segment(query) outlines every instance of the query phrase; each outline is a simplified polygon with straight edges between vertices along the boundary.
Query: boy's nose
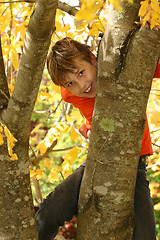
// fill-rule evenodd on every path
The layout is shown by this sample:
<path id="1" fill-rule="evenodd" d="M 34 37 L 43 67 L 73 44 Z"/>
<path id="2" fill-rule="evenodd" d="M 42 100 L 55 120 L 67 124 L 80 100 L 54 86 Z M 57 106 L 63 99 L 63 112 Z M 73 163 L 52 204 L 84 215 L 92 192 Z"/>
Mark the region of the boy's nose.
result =
<path id="1" fill-rule="evenodd" d="M 83 81 L 79 81 L 79 88 L 83 91 L 85 91 L 85 82 Z"/>

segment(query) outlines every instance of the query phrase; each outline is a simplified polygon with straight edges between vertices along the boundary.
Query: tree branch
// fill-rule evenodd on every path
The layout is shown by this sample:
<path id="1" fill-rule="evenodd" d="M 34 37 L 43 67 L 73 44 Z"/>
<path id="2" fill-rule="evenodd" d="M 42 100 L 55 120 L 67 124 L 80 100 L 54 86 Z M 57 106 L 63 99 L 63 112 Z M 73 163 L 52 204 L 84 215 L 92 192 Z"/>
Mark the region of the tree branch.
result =
<path id="1" fill-rule="evenodd" d="M 78 11 L 77 8 L 69 5 L 60 1 L 58 1 L 58 7 L 56 7 L 63 11 L 71 15 L 75 16 L 75 15 L 77 12 Z M 1 1 L 0 3 L 19 3 L 17 2 L 21 3 L 20 2 L 35 3 L 37 1 L 35 0 L 25 0 L 27 1 L 23 0 L 16 0 L 14 1 L 5 1 L 7 2 Z"/>
<path id="2" fill-rule="evenodd" d="M 9 98 L 10 97 L 8 88 L 7 79 L 5 72 L 4 62 L 3 60 L 3 56 L 1 42 L 1 34 L 0 37 L 0 110 L 7 106 Z"/>
<path id="3" fill-rule="evenodd" d="M 65 3 L 63 3 L 59 1 L 58 2 L 58 8 L 63 11 L 71 15 L 75 16 L 75 15 L 77 12 L 78 11 L 76 7 L 73 7 Z"/>
<path id="4" fill-rule="evenodd" d="M 54 141 L 53 142 L 49 148 L 47 148 L 46 152 L 44 154 L 37 156 L 35 155 L 34 157 L 30 157 L 30 159 L 29 159 L 32 165 L 37 165 L 37 163 L 43 159 L 48 156 L 48 154 L 52 151 L 53 147 L 55 147 L 57 143 L 57 139 Z"/>
<path id="5" fill-rule="evenodd" d="M 36 178 L 32 177 L 32 181 L 34 186 L 36 195 L 36 199 L 39 205 L 41 203 L 43 199 L 40 187 L 39 182 Z"/>
<path id="6" fill-rule="evenodd" d="M 67 151 L 75 147 L 79 147 L 83 148 L 83 146 L 79 144 L 78 145 L 74 145 L 69 147 L 57 149 L 53 149 L 54 146 L 56 145 L 54 141 L 53 144 L 48 148 L 47 149 L 45 153 L 41 155 L 35 156 L 34 154 L 34 157 L 30 157 L 29 160 L 31 163 L 31 164 L 36 165 L 40 162 L 39 161 L 43 160 L 46 156 L 47 157 L 50 152 L 56 152 Z M 56 141 L 57 143 L 57 140 Z"/>
<path id="7" fill-rule="evenodd" d="M 117 12 L 111 8 L 108 15 L 107 27 L 100 45 L 98 64 L 97 84 L 96 87 L 97 91 L 92 124 L 92 131 L 90 137 L 90 144 L 86 163 L 85 172 L 81 185 L 79 201 L 79 226 L 76 240 L 85 239 L 87 233 L 87 238 L 109 239 L 116 238 L 118 231 L 118 239 L 133 239 L 132 232 L 133 234 L 134 194 L 139 156 L 140 152 L 145 123 L 146 107 L 150 89 L 160 51 L 160 31 L 151 30 L 143 27 L 135 29 L 134 22 L 138 20 L 139 0 L 130 5 L 123 1 L 124 13 Z M 95 223 L 99 217 L 97 227 L 95 230 Z M 95 163 L 97 167 L 93 177 Z M 125 228 L 124 223 L 128 223 Z M 84 226 L 86 231 L 83 233 Z M 120 197 L 119 193 L 123 194 Z M 102 221 L 107 218 L 107 221 Z M 123 165 L 123 172 L 121 170 Z"/>
<path id="8" fill-rule="evenodd" d="M 31 15 L 29 24 L 27 29 L 23 51 L 18 74 L 14 90 L 12 96 L 9 101 L 8 107 L 6 111 L 4 111 L 2 116 L 5 124 L 12 130 L 12 132 L 17 139 L 26 139 L 26 135 L 29 136 L 29 128 L 30 120 L 38 92 L 41 80 L 45 62 L 52 34 L 55 29 L 55 19 L 57 4 L 57 0 L 39 0 L 35 5 L 32 15 Z"/>

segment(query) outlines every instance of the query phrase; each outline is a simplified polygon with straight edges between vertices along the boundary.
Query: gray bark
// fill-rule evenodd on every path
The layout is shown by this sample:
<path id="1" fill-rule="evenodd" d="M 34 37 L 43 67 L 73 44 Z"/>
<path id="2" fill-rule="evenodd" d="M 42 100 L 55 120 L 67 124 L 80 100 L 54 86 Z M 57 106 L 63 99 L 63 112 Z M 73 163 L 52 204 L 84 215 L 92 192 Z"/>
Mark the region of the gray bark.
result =
<path id="1" fill-rule="evenodd" d="M 0 197 L 0 220 L 1 224 L 0 229 L 0 238 L 6 240 L 13 240 L 17 239 L 26 240 L 24 239 L 31 240 L 37 239 L 37 236 L 34 215 L 33 203 L 30 185 L 28 154 L 29 142 L 28 144 L 29 134 L 30 119 L 33 110 L 41 80 L 46 57 L 50 43 L 51 36 L 55 28 L 55 17 L 57 4 L 57 0 L 40 0 L 36 2 L 27 31 L 21 60 L 18 75 L 12 97 L 9 99 L 7 108 L 1 111 L 0 120 L 9 128 L 11 132 L 18 141 L 13 151 L 18 155 L 18 161 L 11 161 L 8 155 L 6 143 L 0 146 L 0 190 L 1 188 Z M 1 77 L 3 86 L 7 86 L 6 77 Z M 1 100 L 3 96 L 0 93 Z"/>
<path id="2" fill-rule="evenodd" d="M 138 15 L 139 2 L 132 4 L 124 3 L 124 14 L 111 9 L 104 37 L 101 43 L 98 60 L 98 75 L 97 92 L 88 156 L 80 193 L 79 205 L 78 228 L 77 240 L 85 239 L 83 240 L 96 239 L 101 240 L 108 239 L 113 240 L 132 239 L 133 230 L 134 208 L 134 193 L 137 171 L 143 133 L 145 124 L 146 108 L 148 98 L 160 50 L 160 31 L 150 30 L 143 27 L 137 28 L 134 24 Z"/>

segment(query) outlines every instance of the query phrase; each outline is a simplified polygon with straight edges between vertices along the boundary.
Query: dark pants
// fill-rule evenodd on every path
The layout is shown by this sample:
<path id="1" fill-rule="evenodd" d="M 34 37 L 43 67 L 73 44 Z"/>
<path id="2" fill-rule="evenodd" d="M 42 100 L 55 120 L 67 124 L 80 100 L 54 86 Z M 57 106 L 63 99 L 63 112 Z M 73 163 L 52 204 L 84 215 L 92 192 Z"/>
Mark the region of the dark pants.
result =
<path id="1" fill-rule="evenodd" d="M 39 238 L 39 240 L 52 240 L 56 235 L 58 231 L 59 226 L 63 226 L 65 221 L 71 220 L 73 216 L 77 214 L 78 201 L 79 195 L 79 191 L 84 170 L 85 165 L 83 164 L 72 174 L 56 187 L 54 191 L 49 194 L 46 199 L 42 202 L 39 210 L 36 215 L 37 226 Z M 140 159 L 137 176 L 136 186 L 135 191 L 135 226 L 134 231 L 133 240 L 156 240 L 154 212 L 151 198 L 150 197 L 150 191 L 148 187 L 148 182 L 146 178 L 146 165 L 142 157 Z"/>
<path id="2" fill-rule="evenodd" d="M 135 213 L 135 225 L 133 237 L 133 240 L 156 240 L 155 225 L 154 211 L 152 201 L 150 196 L 149 183 L 146 177 L 146 167 L 145 160 L 143 163 L 143 159 L 140 159 L 137 176 L 135 191 L 134 205 Z"/>

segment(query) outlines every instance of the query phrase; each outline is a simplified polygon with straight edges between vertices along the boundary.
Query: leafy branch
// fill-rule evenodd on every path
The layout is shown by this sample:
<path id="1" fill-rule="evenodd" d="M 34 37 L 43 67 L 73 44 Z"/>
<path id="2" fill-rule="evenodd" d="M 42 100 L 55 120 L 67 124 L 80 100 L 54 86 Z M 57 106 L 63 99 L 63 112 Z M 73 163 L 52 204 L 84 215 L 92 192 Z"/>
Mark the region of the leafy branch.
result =
<path id="1" fill-rule="evenodd" d="M 71 15 L 75 16 L 75 15 L 77 12 L 78 11 L 76 7 L 71 6 L 65 3 L 59 1 L 58 4 L 58 8 L 63 11 Z M 0 1 L 0 3 L 22 3 L 20 2 L 34 3 L 37 1 L 35 0 L 16 0 L 12 1 Z"/>

